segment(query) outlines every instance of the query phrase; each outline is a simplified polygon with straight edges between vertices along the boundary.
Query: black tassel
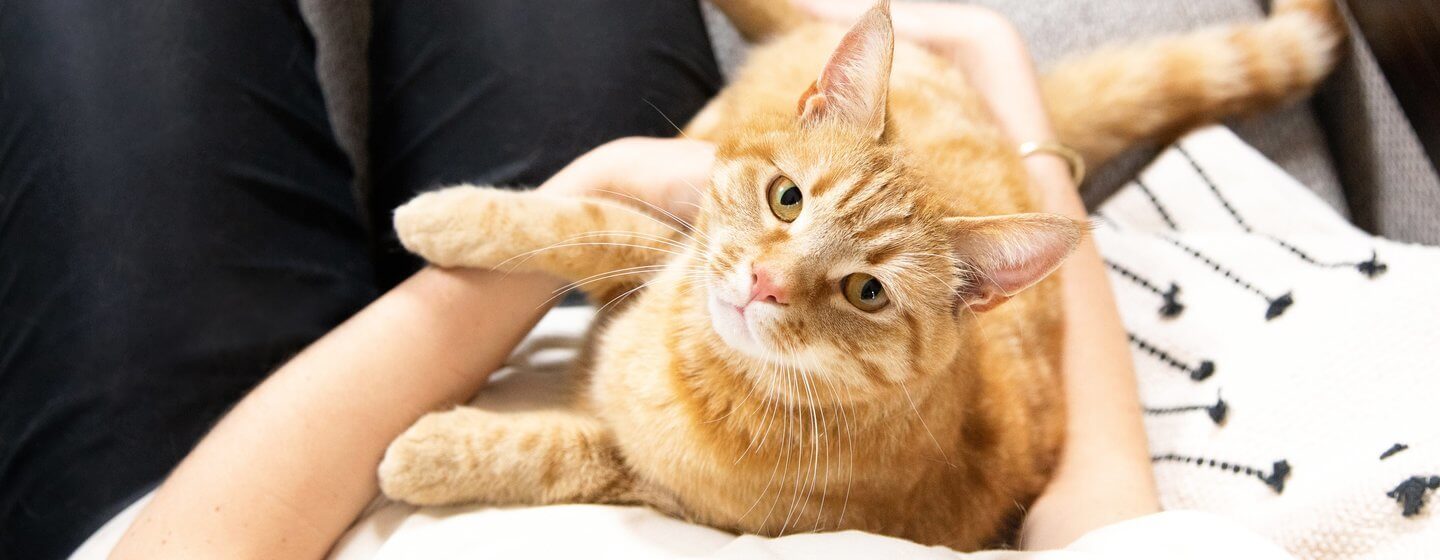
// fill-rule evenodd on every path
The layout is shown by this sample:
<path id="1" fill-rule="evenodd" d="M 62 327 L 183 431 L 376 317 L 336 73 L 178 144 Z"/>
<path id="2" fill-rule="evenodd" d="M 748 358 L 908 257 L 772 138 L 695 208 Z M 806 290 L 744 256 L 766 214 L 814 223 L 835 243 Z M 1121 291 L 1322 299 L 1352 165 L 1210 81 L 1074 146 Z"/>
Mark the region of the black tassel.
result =
<path id="1" fill-rule="evenodd" d="M 1276 493 L 1282 493 L 1291 468 L 1286 460 L 1276 461 L 1272 466 L 1272 471 L 1270 475 L 1266 476 L 1260 476 L 1261 480 L 1274 489 Z"/>
<path id="2" fill-rule="evenodd" d="M 1396 443 L 1380 455 L 1380 460 L 1384 460 L 1404 450 L 1408 449 L 1408 445 L 1401 443 Z"/>
<path id="3" fill-rule="evenodd" d="M 1271 320 L 1279 316 L 1294 303 L 1293 297 L 1289 292 L 1279 297 L 1269 301 L 1269 306 L 1265 315 L 1266 320 Z"/>
<path id="4" fill-rule="evenodd" d="M 1209 416 L 1216 425 L 1222 425 L 1227 417 L 1228 411 L 1228 404 L 1221 398 L 1217 397 L 1217 402 L 1206 409 Z"/>
<path id="5" fill-rule="evenodd" d="M 1440 476 L 1412 476 L 1387 493 L 1388 497 L 1395 499 L 1402 507 L 1402 516 L 1409 517 L 1416 515 L 1422 510 L 1426 502 L 1427 492 L 1440 488 Z"/>
<path id="6" fill-rule="evenodd" d="M 1209 360 L 1203 360 L 1195 369 L 1190 372 L 1191 379 L 1198 382 L 1208 379 L 1215 372 L 1215 364 Z"/>
<path id="7" fill-rule="evenodd" d="M 1370 259 L 1356 265 L 1357 269 L 1368 277 L 1373 278 L 1388 271 L 1388 265 L 1378 261 L 1378 254 L 1372 250 L 1372 255 Z"/>
<path id="8" fill-rule="evenodd" d="M 1178 296 L 1180 288 L 1177 284 L 1171 283 L 1169 289 L 1162 294 L 1163 302 L 1160 312 L 1162 316 L 1169 318 L 1177 316 L 1184 310 L 1185 306 L 1178 301 Z"/>

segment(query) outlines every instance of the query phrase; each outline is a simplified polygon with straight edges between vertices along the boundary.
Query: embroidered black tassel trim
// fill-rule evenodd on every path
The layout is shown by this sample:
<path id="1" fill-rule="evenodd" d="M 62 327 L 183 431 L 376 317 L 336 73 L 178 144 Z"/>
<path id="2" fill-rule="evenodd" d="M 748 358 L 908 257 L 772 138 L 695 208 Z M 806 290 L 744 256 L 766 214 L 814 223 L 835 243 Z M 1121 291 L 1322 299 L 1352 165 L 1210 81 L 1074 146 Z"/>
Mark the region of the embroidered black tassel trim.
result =
<path id="1" fill-rule="evenodd" d="M 1192 380 L 1199 382 L 1209 378 L 1215 372 L 1215 364 L 1209 360 L 1203 360 L 1196 366 L 1192 367 L 1179 360 L 1167 352 L 1144 340 L 1132 333 L 1127 333 L 1129 339 L 1136 347 L 1173 368 L 1188 374 Z"/>
<path id="2" fill-rule="evenodd" d="M 1322 268 L 1343 268 L 1354 267 L 1369 278 L 1373 278 L 1386 270 L 1388 266 L 1377 262 L 1373 249 L 1371 260 L 1359 263 L 1330 263 L 1322 262 L 1294 245 L 1279 238 L 1268 234 L 1261 235 L 1306 263 Z M 1252 227 L 1242 217 L 1222 194 L 1213 180 L 1192 155 L 1177 143 L 1176 149 L 1189 163 L 1223 207 L 1241 229 L 1250 234 L 1256 234 Z"/>
<path id="3" fill-rule="evenodd" d="M 1273 463 L 1271 472 L 1268 474 L 1253 467 L 1198 457 L 1186 456 L 1171 453 L 1152 457 L 1152 462 L 1160 462 L 1165 461 L 1204 466 L 1232 471 L 1233 473 L 1256 477 L 1279 494 L 1283 492 L 1286 481 L 1291 471 L 1291 467 L 1285 459 Z"/>
<path id="4" fill-rule="evenodd" d="M 1196 411 L 1205 411 L 1212 421 L 1217 425 L 1223 425 L 1228 413 L 1228 404 L 1221 398 L 1217 397 L 1217 401 L 1213 404 L 1205 405 L 1193 405 L 1173 407 L 1157 408 L 1145 408 L 1144 413 L 1152 415 L 1162 415 L 1175 414 Z"/>
<path id="5" fill-rule="evenodd" d="M 1241 278 L 1232 271 L 1201 253 L 1196 249 L 1174 238 L 1166 236 L 1160 236 L 1163 240 L 1210 267 L 1214 271 L 1241 288 L 1266 300 L 1268 304 L 1265 316 L 1267 320 L 1272 320 L 1280 315 L 1294 303 L 1293 296 L 1289 293 L 1273 298 Z"/>
<path id="6" fill-rule="evenodd" d="M 1134 182 L 1140 190 L 1149 200 L 1154 208 L 1170 230 L 1178 230 L 1178 226 L 1166 209 L 1160 202 L 1158 198 L 1149 188 L 1144 182 L 1137 178 Z"/>
<path id="7" fill-rule="evenodd" d="M 1168 289 L 1162 290 L 1157 285 L 1141 276 L 1137 273 L 1106 258 L 1105 263 L 1107 267 L 1129 281 L 1144 289 L 1161 297 L 1163 302 L 1159 312 L 1163 317 L 1170 318 L 1177 316 L 1183 311 L 1185 306 L 1177 300 L 1180 289 L 1177 284 L 1171 283 Z"/>

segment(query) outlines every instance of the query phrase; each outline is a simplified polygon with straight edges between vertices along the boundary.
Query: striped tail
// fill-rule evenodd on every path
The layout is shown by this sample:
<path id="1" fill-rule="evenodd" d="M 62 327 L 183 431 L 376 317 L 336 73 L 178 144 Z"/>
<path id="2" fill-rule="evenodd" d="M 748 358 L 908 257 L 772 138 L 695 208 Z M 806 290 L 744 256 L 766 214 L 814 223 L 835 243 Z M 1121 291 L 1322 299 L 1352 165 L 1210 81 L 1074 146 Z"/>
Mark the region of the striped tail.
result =
<path id="1" fill-rule="evenodd" d="M 806 22 L 811 19 L 788 0 L 710 0 L 731 22 L 748 42 L 759 42 L 772 38 Z"/>
<path id="2" fill-rule="evenodd" d="M 1091 163 L 1099 163 L 1138 143 L 1171 141 L 1193 128 L 1231 116 L 1247 114 L 1306 96 L 1332 69 L 1346 29 L 1332 0 L 1276 0 L 1273 14 L 1264 21 L 1215 27 L 1177 36 L 1160 38 L 1127 46 L 1112 47 L 1062 61 L 1041 80 L 1043 93 L 1061 141 L 1079 150 Z"/>

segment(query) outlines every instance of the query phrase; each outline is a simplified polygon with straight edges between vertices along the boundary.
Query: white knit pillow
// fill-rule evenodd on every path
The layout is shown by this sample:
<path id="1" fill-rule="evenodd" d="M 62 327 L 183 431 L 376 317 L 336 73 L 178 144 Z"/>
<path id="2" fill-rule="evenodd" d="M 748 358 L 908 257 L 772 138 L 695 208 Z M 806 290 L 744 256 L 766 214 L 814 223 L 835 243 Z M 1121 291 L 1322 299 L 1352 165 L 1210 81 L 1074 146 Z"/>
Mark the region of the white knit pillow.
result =
<path id="1" fill-rule="evenodd" d="M 1132 345 L 1163 504 L 1168 509 L 1200 509 L 1230 516 L 1304 558 L 1440 558 L 1440 529 L 1434 522 L 1434 489 L 1440 485 L 1440 283 L 1440 249 L 1392 242 L 1358 231 L 1307 190 L 1224 128 L 1214 127 L 1189 135 L 1097 211 L 1095 236 L 1106 259 Z"/>

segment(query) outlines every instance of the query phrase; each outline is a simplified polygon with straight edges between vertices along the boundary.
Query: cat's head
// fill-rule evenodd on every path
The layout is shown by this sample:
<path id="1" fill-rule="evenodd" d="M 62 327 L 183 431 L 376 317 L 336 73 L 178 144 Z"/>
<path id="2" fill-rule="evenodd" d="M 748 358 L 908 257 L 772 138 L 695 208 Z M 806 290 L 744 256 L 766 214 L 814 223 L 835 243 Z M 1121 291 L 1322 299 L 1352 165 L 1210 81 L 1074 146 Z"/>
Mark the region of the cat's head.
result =
<path id="1" fill-rule="evenodd" d="M 915 361 L 958 350 L 959 333 L 972 314 L 986 311 L 1049 275 L 1074 248 L 1083 230 L 1074 220 L 1046 213 L 979 217 L 954 216 L 923 183 L 927 180 L 906 169 L 900 151 L 884 133 L 894 33 L 883 1 L 846 35 L 813 86 L 800 95 L 796 115 L 777 126 L 736 134 L 721 144 L 703 212 L 704 259 L 709 279 L 696 296 L 705 298 L 711 324 L 724 343 L 740 353 L 785 368 L 821 370 L 854 389 L 903 381 Z M 975 184 L 973 188 L 1005 188 L 1001 185 Z"/>

